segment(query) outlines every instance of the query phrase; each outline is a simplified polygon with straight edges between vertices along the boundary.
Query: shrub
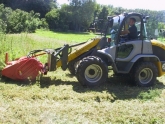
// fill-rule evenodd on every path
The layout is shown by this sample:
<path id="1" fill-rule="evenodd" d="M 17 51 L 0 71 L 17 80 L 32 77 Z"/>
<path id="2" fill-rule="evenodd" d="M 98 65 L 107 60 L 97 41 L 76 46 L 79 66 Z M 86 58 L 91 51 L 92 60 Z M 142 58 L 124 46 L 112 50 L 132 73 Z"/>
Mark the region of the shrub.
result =
<path id="1" fill-rule="evenodd" d="M 47 27 L 45 28 L 49 27 L 46 25 L 48 25 L 44 19 L 41 20 L 39 19 L 40 15 L 39 13 L 34 13 L 34 11 L 28 12 L 30 13 L 20 10 L 21 9 L 12 10 L 12 9 L 8 7 L 4 7 L 4 5 L 2 4 L 0 4 L 0 32 L 10 33 L 14 33 L 29 32 L 35 32 L 36 29 L 40 26 L 45 27 L 43 28 Z"/>
<path id="2" fill-rule="evenodd" d="M 47 23 L 45 18 L 42 18 L 40 21 L 39 28 L 42 29 L 49 29 L 49 27 L 48 23 Z"/>

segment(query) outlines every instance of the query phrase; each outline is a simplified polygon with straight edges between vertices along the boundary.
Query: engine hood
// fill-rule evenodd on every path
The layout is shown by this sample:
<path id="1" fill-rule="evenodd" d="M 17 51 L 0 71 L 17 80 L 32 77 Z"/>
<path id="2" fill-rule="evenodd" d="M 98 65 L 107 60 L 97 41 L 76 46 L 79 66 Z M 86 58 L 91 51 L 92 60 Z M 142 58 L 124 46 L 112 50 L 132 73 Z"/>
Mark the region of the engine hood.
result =
<path id="1" fill-rule="evenodd" d="M 165 43 L 162 42 L 154 39 L 152 40 L 151 41 L 152 45 L 155 46 L 159 47 L 165 50 Z"/>

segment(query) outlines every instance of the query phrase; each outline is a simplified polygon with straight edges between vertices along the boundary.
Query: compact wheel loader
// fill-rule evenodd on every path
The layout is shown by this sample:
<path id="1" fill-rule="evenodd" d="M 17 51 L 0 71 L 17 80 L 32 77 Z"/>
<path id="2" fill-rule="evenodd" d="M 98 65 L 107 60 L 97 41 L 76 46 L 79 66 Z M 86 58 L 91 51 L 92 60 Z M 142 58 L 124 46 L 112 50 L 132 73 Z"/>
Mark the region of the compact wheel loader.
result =
<path id="1" fill-rule="evenodd" d="M 104 48 L 100 50 L 97 50 L 97 56 L 88 56 L 84 58 L 79 61 L 76 67 L 76 76 L 79 82 L 83 85 L 91 87 L 99 85 L 107 81 L 108 75 L 108 66 L 111 66 L 115 74 L 123 74 L 129 76 L 132 80 L 132 82 L 134 82 L 139 86 L 145 87 L 154 85 L 155 81 L 156 81 L 156 77 L 159 77 L 165 74 L 165 45 L 161 42 L 154 40 L 150 40 L 147 35 L 146 26 L 147 19 L 150 17 L 146 16 L 141 15 L 143 14 L 136 13 L 125 13 L 118 16 L 112 17 L 108 17 L 109 25 L 111 33 L 111 44 L 113 44 L 109 47 Z M 136 25 L 138 32 L 138 37 L 135 39 L 129 39 L 125 36 L 122 36 L 121 33 L 122 30 L 127 30 L 128 28 L 128 22 L 130 18 L 135 18 L 136 20 Z"/>
<path id="2" fill-rule="evenodd" d="M 83 43 L 72 45 L 67 44 L 62 47 L 55 49 L 34 50 L 29 52 L 30 53 L 26 56 L 10 62 L 8 62 L 8 54 L 6 54 L 6 67 L 1 71 L 2 76 L 10 78 L 14 80 L 28 80 L 26 79 L 34 80 L 39 73 L 40 72 L 45 74 L 49 71 L 55 71 L 59 66 L 64 70 L 69 69 L 70 73 L 75 75 L 80 83 L 84 86 L 92 87 L 100 85 L 106 81 L 108 77 L 108 67 L 111 67 L 115 74 L 125 74 L 130 76 L 133 82 L 134 82 L 139 86 L 145 87 L 154 85 L 156 78 L 161 76 L 165 74 L 165 45 L 161 42 L 155 40 L 151 40 L 148 38 L 145 24 L 146 24 L 148 17 L 138 13 L 126 13 L 116 16 L 108 17 L 108 21 L 106 29 L 103 37 L 99 38 L 95 38 Z M 138 30 L 138 38 L 129 40 L 127 37 L 119 35 L 121 31 L 128 29 L 128 20 L 132 17 L 136 19 L 136 26 Z M 35 58 L 38 56 L 43 55 L 44 54 L 48 54 L 48 61 L 44 65 Z M 109 28 L 110 30 L 111 39 L 106 38 L 106 33 Z M 72 50 L 73 47 L 76 47 L 76 49 Z"/>

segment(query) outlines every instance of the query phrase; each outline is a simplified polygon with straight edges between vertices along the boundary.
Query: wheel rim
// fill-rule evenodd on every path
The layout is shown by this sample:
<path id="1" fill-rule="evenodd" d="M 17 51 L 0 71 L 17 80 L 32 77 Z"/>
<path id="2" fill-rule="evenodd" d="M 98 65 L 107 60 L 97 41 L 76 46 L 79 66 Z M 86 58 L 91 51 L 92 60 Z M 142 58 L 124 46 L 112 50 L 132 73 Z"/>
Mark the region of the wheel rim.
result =
<path id="1" fill-rule="evenodd" d="M 101 67 L 95 64 L 91 64 L 93 65 L 89 65 L 86 69 L 84 75 L 85 75 L 85 79 L 89 82 L 94 83 L 100 80 L 103 74 L 102 75 L 102 71 Z"/>
<path id="2" fill-rule="evenodd" d="M 151 81 L 153 77 L 153 73 L 151 69 L 149 68 L 145 68 L 141 70 L 139 74 L 139 80 L 142 84 L 146 84 L 150 82 Z"/>

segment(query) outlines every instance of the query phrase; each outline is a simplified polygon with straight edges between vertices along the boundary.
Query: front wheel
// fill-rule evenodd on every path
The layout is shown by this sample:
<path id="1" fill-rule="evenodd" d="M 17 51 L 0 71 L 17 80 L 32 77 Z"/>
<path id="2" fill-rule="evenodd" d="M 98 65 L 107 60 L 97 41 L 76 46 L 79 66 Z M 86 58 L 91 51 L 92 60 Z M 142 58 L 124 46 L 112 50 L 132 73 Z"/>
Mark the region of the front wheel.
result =
<path id="1" fill-rule="evenodd" d="M 73 75 L 75 75 L 75 66 L 76 60 L 73 60 L 68 63 L 68 68 L 69 72 Z"/>
<path id="2" fill-rule="evenodd" d="M 108 71 L 107 66 L 99 57 L 93 56 L 90 56 L 83 58 L 79 63 L 76 70 L 76 76 L 78 80 L 82 85 L 92 87 L 100 85 L 100 84 L 105 82 L 108 76 Z"/>
<path id="3" fill-rule="evenodd" d="M 154 85 L 155 81 L 156 83 L 156 78 L 158 74 L 158 71 L 156 67 L 153 63 L 149 62 L 142 62 L 140 63 L 136 66 L 134 75 L 135 79 L 135 83 L 139 86 L 146 87 Z"/>

